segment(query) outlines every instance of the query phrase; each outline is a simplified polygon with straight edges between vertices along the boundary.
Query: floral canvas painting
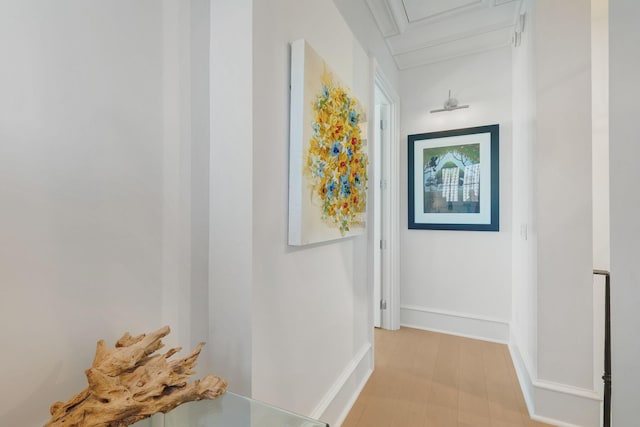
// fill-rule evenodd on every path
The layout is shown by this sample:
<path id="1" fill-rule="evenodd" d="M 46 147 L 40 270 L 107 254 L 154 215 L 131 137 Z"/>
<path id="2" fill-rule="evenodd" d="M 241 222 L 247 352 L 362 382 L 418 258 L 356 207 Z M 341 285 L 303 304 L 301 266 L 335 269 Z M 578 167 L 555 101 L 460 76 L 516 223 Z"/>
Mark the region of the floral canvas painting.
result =
<path id="1" fill-rule="evenodd" d="M 366 147 L 366 109 L 319 55 L 303 39 L 292 43 L 290 164 L 289 189 L 289 245 L 304 245 L 342 238 L 363 233 L 366 204 L 368 157 Z"/>

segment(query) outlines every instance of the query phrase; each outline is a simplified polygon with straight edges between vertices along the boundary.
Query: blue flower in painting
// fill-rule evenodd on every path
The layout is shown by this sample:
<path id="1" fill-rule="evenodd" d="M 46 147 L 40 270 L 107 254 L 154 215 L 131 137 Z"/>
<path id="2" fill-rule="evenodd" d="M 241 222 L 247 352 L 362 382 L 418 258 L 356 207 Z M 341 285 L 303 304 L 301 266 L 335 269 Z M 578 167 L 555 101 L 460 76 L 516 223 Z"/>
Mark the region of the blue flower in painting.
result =
<path id="1" fill-rule="evenodd" d="M 329 98 L 329 90 L 326 85 L 323 84 L 322 87 L 322 95 L 325 99 Z"/>
<path id="2" fill-rule="evenodd" d="M 316 122 L 313 122 L 311 126 L 313 130 L 315 135 L 317 136 L 320 131 L 320 124 Z"/>
<path id="3" fill-rule="evenodd" d="M 351 160 L 354 154 L 354 153 L 351 147 L 348 147 L 347 150 L 347 155 L 349 160 Z"/>
<path id="4" fill-rule="evenodd" d="M 335 180 L 332 180 L 327 186 L 327 195 L 330 199 L 331 198 L 335 195 L 335 193 L 337 186 Z"/>
<path id="5" fill-rule="evenodd" d="M 340 192 L 342 197 L 348 197 L 351 193 L 351 184 L 350 184 L 348 179 L 348 175 L 344 175 L 340 177 L 341 183 L 341 187 Z"/>
<path id="6" fill-rule="evenodd" d="M 351 110 L 349 113 L 349 119 L 348 117 L 349 123 L 353 126 L 355 126 L 358 122 L 358 115 L 355 111 Z"/>
<path id="7" fill-rule="evenodd" d="M 358 186 L 362 183 L 361 182 L 360 174 L 356 174 L 354 178 L 354 183 L 357 187 Z"/>
<path id="8" fill-rule="evenodd" d="M 325 172 L 326 162 L 325 162 L 321 160 L 316 160 L 314 159 L 312 170 L 314 176 L 319 177 L 321 178 L 325 176 Z"/>
<path id="9" fill-rule="evenodd" d="M 331 148 L 330 154 L 336 157 L 338 157 L 342 149 L 342 144 L 341 146 L 340 142 L 336 141 L 337 142 L 334 142 Z"/>

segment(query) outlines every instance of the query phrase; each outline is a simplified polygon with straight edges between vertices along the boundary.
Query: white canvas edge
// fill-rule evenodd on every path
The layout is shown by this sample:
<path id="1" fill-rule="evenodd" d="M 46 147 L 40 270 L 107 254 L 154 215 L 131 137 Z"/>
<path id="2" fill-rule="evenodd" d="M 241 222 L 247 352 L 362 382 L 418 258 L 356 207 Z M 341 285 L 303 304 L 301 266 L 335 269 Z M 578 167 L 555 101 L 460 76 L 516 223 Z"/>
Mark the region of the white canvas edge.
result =
<path id="1" fill-rule="evenodd" d="M 304 73 L 305 39 L 300 39 L 291 43 L 291 76 L 290 99 L 289 174 L 289 214 L 288 244 L 295 246 L 303 245 L 301 231 L 302 214 L 301 209 L 301 200 L 302 182 L 298 179 L 302 174 L 302 150 L 304 102 Z"/>

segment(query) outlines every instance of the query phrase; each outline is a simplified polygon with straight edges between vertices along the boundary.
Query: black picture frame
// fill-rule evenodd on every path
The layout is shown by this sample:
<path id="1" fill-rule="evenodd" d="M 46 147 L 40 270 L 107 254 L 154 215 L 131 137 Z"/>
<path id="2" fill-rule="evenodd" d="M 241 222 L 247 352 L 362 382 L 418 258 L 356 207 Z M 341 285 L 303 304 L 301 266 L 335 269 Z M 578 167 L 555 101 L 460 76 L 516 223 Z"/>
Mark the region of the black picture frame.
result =
<path id="1" fill-rule="evenodd" d="M 499 124 L 408 135 L 408 229 L 486 231 L 499 231 Z"/>

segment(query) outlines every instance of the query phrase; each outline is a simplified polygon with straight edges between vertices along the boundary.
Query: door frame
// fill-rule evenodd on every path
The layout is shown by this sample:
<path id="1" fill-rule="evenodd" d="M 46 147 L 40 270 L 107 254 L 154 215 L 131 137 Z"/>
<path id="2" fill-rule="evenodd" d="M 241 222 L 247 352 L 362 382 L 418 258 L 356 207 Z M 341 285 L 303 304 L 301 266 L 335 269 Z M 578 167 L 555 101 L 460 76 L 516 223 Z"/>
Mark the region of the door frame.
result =
<path id="1" fill-rule="evenodd" d="M 383 158 L 388 174 L 386 178 L 386 192 L 379 192 L 381 176 L 374 176 L 373 184 L 378 190 L 373 192 L 375 197 L 387 197 L 388 215 L 381 217 L 383 234 L 380 239 L 385 243 L 382 252 L 380 265 L 388 266 L 388 273 L 383 276 L 381 291 L 381 298 L 387 302 L 387 309 L 381 312 L 381 329 L 397 330 L 400 326 L 399 269 L 399 247 L 400 203 L 399 199 L 400 163 L 400 131 L 399 127 L 400 99 L 397 93 L 374 58 L 371 62 L 373 81 L 371 92 L 371 112 L 375 111 L 375 88 L 379 89 L 389 102 L 389 146 L 387 158 Z M 373 237 L 375 233 L 370 232 L 370 253 L 371 259 L 369 263 L 371 283 L 373 283 L 373 276 L 381 273 L 375 269 L 373 260 L 381 243 Z M 379 301 L 372 301 L 372 306 L 375 310 L 379 305 Z M 371 325 L 374 322 L 372 312 Z M 380 215 L 380 211 L 373 214 Z M 378 126 L 377 122 L 373 126 Z"/>

